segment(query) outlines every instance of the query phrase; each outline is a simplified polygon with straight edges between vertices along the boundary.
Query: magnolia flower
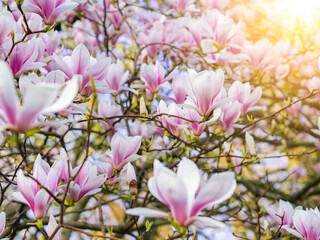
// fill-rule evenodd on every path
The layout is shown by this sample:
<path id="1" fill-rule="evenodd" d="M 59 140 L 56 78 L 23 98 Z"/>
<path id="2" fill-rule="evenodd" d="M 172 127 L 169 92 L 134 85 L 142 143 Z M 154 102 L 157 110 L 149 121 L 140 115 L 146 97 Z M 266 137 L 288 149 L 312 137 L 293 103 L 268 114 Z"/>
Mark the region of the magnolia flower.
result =
<path id="1" fill-rule="evenodd" d="M 236 187 L 235 176 L 233 172 L 226 172 L 213 175 L 206 183 L 201 178 L 199 170 L 194 162 L 186 158 L 183 158 L 178 167 L 177 174 L 162 165 L 157 159 L 154 163 L 154 175 L 148 182 L 149 191 L 160 201 L 169 207 L 173 218 L 180 226 L 188 226 L 190 225 L 214 227 L 224 227 L 223 223 L 214 220 L 208 217 L 199 216 L 202 210 L 209 207 L 220 203 L 231 197 Z M 127 214 L 140 216 L 169 218 L 169 214 L 161 211 L 144 208 L 133 208 L 126 211 Z"/>
<path id="2" fill-rule="evenodd" d="M 244 83 L 244 84 L 238 81 L 237 81 L 233 83 L 229 89 L 228 94 L 231 97 L 236 101 L 237 101 L 242 104 L 241 113 L 243 117 L 249 110 L 250 112 L 250 108 L 258 102 L 262 95 L 262 88 L 260 87 L 255 88 L 251 94 L 251 87 L 249 83 Z"/>
<path id="3" fill-rule="evenodd" d="M 246 144 L 248 152 L 252 155 L 256 155 L 255 144 L 254 138 L 247 132 L 246 131 L 245 136 Z"/>
<path id="4" fill-rule="evenodd" d="M 182 13 L 190 11 L 196 11 L 195 5 L 194 4 L 195 0 L 167 0 L 168 3 L 173 6 L 177 13 Z"/>
<path id="5" fill-rule="evenodd" d="M 33 178 L 37 180 L 41 185 L 41 187 L 37 182 L 31 178 L 24 175 L 23 171 L 20 168 L 17 174 L 17 184 L 19 192 L 13 192 L 14 197 L 17 201 L 21 202 L 29 206 L 32 210 L 36 219 L 41 219 L 45 216 L 45 212 L 48 205 L 51 200 L 51 196 L 42 186 L 49 190 L 51 194 L 55 194 L 57 188 L 58 182 L 58 178 L 56 170 L 50 167 L 48 163 L 43 160 L 39 154 L 33 166 Z"/>
<path id="6" fill-rule="evenodd" d="M 293 216 L 293 224 L 296 230 L 292 228 L 286 227 L 284 227 L 285 230 L 294 235 L 300 239 L 307 240 L 319 240 L 320 236 L 320 213 L 317 207 L 316 209 L 312 209 L 302 210 L 303 209 L 296 210 Z"/>
<path id="7" fill-rule="evenodd" d="M 164 31 L 165 29 L 163 25 L 160 21 L 158 21 L 153 23 L 152 28 L 148 30 L 150 31 L 140 33 L 139 37 L 141 42 L 143 46 L 146 46 L 146 49 L 148 53 L 148 56 L 152 58 L 156 57 L 159 51 L 164 47 L 162 43 L 166 41 L 166 36 Z"/>
<path id="8" fill-rule="evenodd" d="M 33 124 L 39 114 L 54 113 L 65 109 L 70 105 L 77 94 L 78 84 L 78 76 L 76 76 L 70 81 L 68 81 L 62 91 L 61 90 L 62 86 L 59 84 L 45 83 L 30 85 L 23 99 L 23 104 L 20 108 L 20 101 L 17 94 L 11 70 L 5 62 L 0 61 L 0 119 L 5 123 L 2 127 L 2 129 L 9 129 L 15 131 L 24 132 L 33 127 L 45 125 L 45 123 Z"/>
<path id="9" fill-rule="evenodd" d="M 125 90 L 129 88 L 125 88 L 121 86 L 128 80 L 128 76 L 129 72 L 128 71 L 124 72 L 124 67 L 121 61 L 118 60 L 117 63 L 112 63 L 108 69 L 107 73 L 104 79 L 105 84 L 106 84 L 109 89 L 114 91 L 118 94 L 121 90 Z"/>
<path id="10" fill-rule="evenodd" d="M 157 60 L 155 65 L 151 63 L 152 64 L 146 65 L 148 64 L 142 64 L 140 72 L 141 76 L 141 80 L 146 84 L 141 86 L 137 85 L 142 88 L 146 88 L 148 90 L 152 93 L 156 93 L 157 92 L 163 87 L 162 85 L 166 82 L 172 79 L 173 75 L 175 71 L 172 71 L 166 78 L 165 75 L 165 71 L 163 67 L 159 62 Z"/>
<path id="11" fill-rule="evenodd" d="M 279 206 L 277 210 L 267 205 L 266 204 L 265 208 L 269 216 L 275 221 L 277 225 L 282 226 L 286 226 L 291 228 L 293 225 L 293 216 L 295 212 L 295 211 L 292 205 L 287 201 L 280 200 L 279 202 Z"/>
<path id="12" fill-rule="evenodd" d="M 111 152 L 109 149 L 103 156 L 99 156 L 100 160 L 98 161 L 102 162 L 109 163 L 118 171 L 121 171 L 124 166 L 128 163 L 136 160 L 141 157 L 135 153 L 139 152 L 138 151 L 140 147 L 141 143 L 141 136 L 127 137 L 122 135 L 118 133 L 117 133 L 112 137 L 111 144 Z"/>
<path id="13" fill-rule="evenodd" d="M 215 99 L 223 88 L 224 79 L 224 75 L 223 70 L 219 69 L 215 72 L 210 70 L 210 71 L 206 70 L 199 73 L 193 70 L 189 69 L 188 72 L 189 74 L 187 78 L 183 78 L 183 82 L 185 90 L 188 96 L 188 103 L 184 104 L 188 107 L 193 108 L 202 116 L 208 117 L 212 115 L 214 109 L 221 105 L 224 101 L 223 99 L 216 102 L 215 103 Z"/>
<path id="14" fill-rule="evenodd" d="M 222 115 L 218 120 L 221 130 L 226 131 L 230 128 L 233 123 L 234 122 L 239 118 L 241 111 L 241 104 L 237 101 L 233 102 L 230 102 L 223 110 Z"/>
<path id="15" fill-rule="evenodd" d="M 38 84 L 44 83 L 48 83 L 55 84 L 63 86 L 65 83 L 66 76 L 62 71 L 58 70 L 57 71 L 53 71 L 49 72 L 46 76 L 41 76 L 39 77 L 36 73 L 32 73 L 27 76 L 24 76 L 19 79 L 19 88 L 20 92 L 24 95 L 28 94 L 27 93 L 28 88 Z"/>
<path id="16" fill-rule="evenodd" d="M 50 215 L 48 226 L 48 235 L 51 236 L 53 234 L 55 230 L 58 225 L 53 215 Z M 61 240 L 62 238 L 61 233 L 61 229 L 59 229 L 58 232 L 57 232 L 52 240 Z"/>
<path id="17" fill-rule="evenodd" d="M 202 122 L 202 118 L 196 110 L 189 108 L 185 108 L 183 109 L 184 113 L 184 117 L 189 120 L 192 120 L 189 122 L 190 121 L 186 121 L 186 126 L 187 124 L 188 128 L 192 130 L 195 135 L 200 136 L 207 126 L 213 123 L 218 120 L 222 112 L 220 108 L 214 110 L 213 117 L 208 121 Z"/>
<path id="18" fill-rule="evenodd" d="M 43 18 L 44 23 L 48 25 L 53 25 L 56 21 L 59 16 L 64 13 L 78 6 L 78 5 L 79 4 L 74 1 L 68 0 L 44 0 L 40 1 L 36 0 L 25 0 L 22 5 L 24 10 L 24 11 L 29 12 L 35 13 L 39 15 Z"/>
<path id="19" fill-rule="evenodd" d="M 165 102 L 162 99 L 159 104 L 157 109 L 157 113 L 160 114 L 161 116 L 159 118 L 165 128 L 166 127 L 173 134 L 176 136 L 180 136 L 182 132 L 182 130 L 186 128 L 186 124 L 184 120 L 183 121 L 184 115 L 183 110 L 174 103 L 170 103 L 168 107 Z M 167 116 L 167 115 L 171 115 L 172 116 Z M 166 114 L 165 115 L 161 115 L 162 114 Z"/>
<path id="20" fill-rule="evenodd" d="M 10 56 L 7 61 L 12 70 L 13 74 L 18 78 L 24 73 L 44 66 L 45 64 L 41 62 L 37 61 L 43 56 L 39 56 L 39 48 L 41 44 L 41 40 L 39 39 L 33 38 L 29 41 L 20 43 L 16 45 L 10 55 Z"/>
<path id="21" fill-rule="evenodd" d="M 74 176 L 79 171 L 78 175 L 76 176 L 74 181 L 71 181 L 68 190 L 68 195 L 72 200 L 73 202 L 77 202 L 82 198 L 86 196 L 90 196 L 95 194 L 101 191 L 101 188 L 99 188 L 105 181 L 107 177 L 105 174 L 98 175 L 97 166 L 91 164 L 90 162 L 86 161 L 80 170 L 81 165 L 73 169 L 66 162 L 65 167 L 64 174 L 65 172 L 64 179 L 66 183 L 69 178 Z M 67 185 L 65 184 L 61 189 L 65 189 Z M 69 168 L 70 170 L 70 177 L 69 174 Z"/>
<path id="22" fill-rule="evenodd" d="M 273 47 L 272 43 L 268 40 L 266 39 L 262 39 L 254 44 L 250 44 L 248 43 L 245 48 L 248 58 L 253 68 L 257 70 L 265 71 L 273 67 L 274 66 L 274 62 L 275 60 L 274 55 L 271 54 L 275 51 L 273 51 Z"/>
<path id="23" fill-rule="evenodd" d="M 175 97 L 175 100 L 177 104 L 182 104 L 186 99 L 187 95 L 184 89 L 182 80 L 181 79 L 181 75 L 185 75 L 186 73 L 184 72 L 182 73 L 173 79 L 172 84 L 172 91 Z"/>
<path id="24" fill-rule="evenodd" d="M 6 224 L 6 216 L 5 212 L 1 212 L 0 215 L 0 236 L 3 232 Z"/>
<path id="25" fill-rule="evenodd" d="M 14 20 L 12 13 L 3 8 L 2 12 L 0 7 L 0 49 L 4 43 L 10 39 L 10 36 L 11 32 L 16 24 L 16 23 Z"/>
<path id="26" fill-rule="evenodd" d="M 80 83 L 79 92 L 83 95 L 90 95 L 92 91 L 90 84 L 90 75 L 96 81 L 101 81 L 106 75 L 109 67 L 111 63 L 111 58 L 103 58 L 98 61 L 94 58 L 91 57 L 89 52 L 86 46 L 80 43 L 72 52 L 71 56 L 65 56 L 61 58 L 54 54 L 54 58 L 56 62 L 59 67 L 67 76 L 70 79 L 76 74 L 82 75 L 83 77 Z"/>

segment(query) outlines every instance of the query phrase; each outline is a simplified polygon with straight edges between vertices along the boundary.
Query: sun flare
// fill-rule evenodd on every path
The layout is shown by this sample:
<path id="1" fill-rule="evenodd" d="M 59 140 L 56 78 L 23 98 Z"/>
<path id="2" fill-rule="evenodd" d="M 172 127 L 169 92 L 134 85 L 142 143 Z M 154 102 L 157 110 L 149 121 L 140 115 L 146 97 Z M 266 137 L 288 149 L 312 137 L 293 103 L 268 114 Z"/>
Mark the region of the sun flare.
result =
<path id="1" fill-rule="evenodd" d="M 311 24 L 318 16 L 318 15 L 320 8 L 320 0 L 279 0 L 278 3 L 278 10 L 282 11 L 282 14 L 288 16 L 288 17 L 293 19 L 302 21 L 307 24 Z"/>

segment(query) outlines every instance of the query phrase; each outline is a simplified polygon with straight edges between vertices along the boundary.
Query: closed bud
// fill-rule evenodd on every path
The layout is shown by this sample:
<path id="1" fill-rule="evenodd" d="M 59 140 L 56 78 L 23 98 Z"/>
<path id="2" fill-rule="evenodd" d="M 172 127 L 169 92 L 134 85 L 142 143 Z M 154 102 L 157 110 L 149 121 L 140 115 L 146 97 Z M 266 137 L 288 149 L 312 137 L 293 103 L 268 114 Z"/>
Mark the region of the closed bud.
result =
<path id="1" fill-rule="evenodd" d="M 141 97 L 140 100 L 140 115 L 144 116 L 148 115 L 148 112 L 146 106 L 145 101 L 143 97 Z"/>
<path id="2" fill-rule="evenodd" d="M 253 137 L 247 132 L 246 131 L 245 138 L 248 151 L 251 155 L 256 155 L 255 147 L 255 143 Z"/>

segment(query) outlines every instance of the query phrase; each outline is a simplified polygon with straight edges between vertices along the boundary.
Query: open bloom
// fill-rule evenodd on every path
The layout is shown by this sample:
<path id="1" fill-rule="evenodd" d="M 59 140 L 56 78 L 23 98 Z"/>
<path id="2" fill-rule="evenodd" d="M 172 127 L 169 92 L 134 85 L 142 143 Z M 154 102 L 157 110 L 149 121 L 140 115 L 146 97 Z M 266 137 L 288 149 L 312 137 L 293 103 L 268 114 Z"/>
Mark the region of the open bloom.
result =
<path id="1" fill-rule="evenodd" d="M 236 187 L 235 177 L 233 172 L 227 172 L 213 175 L 206 183 L 201 178 L 199 170 L 194 162 L 186 158 L 183 158 L 179 165 L 176 173 L 167 168 L 162 166 L 158 159 L 154 163 L 154 175 L 148 182 L 149 191 L 160 201 L 169 207 L 174 220 L 181 226 L 188 226 L 190 225 L 216 227 L 224 227 L 223 223 L 214 220 L 208 217 L 198 216 L 202 210 L 210 206 L 218 204 L 231 197 Z M 169 214 L 161 211 L 144 208 L 127 209 L 127 214 L 134 215 L 142 215 L 148 217 L 159 217 L 168 218 Z"/>
<path id="2" fill-rule="evenodd" d="M 90 56 L 90 54 L 86 46 L 80 43 L 72 52 L 71 56 L 65 56 L 61 58 L 54 54 L 54 58 L 59 67 L 67 76 L 70 80 L 75 74 L 83 75 L 82 81 L 80 84 L 79 91 L 81 94 L 86 96 L 91 94 L 92 90 L 90 83 L 90 75 L 96 81 L 101 81 L 105 77 L 109 67 L 111 63 L 111 58 L 103 58 L 98 61 Z"/>
<path id="3" fill-rule="evenodd" d="M 0 60 L 0 118 L 5 124 L 2 125 L 2 129 L 9 129 L 15 131 L 24 132 L 33 127 L 41 125 L 42 124 L 33 124 L 39 114 L 52 113 L 62 111 L 70 105 L 77 94 L 78 84 L 78 77 L 75 76 L 71 81 L 68 81 L 61 92 L 62 87 L 61 84 L 44 83 L 29 85 L 26 91 L 26 94 L 23 99 L 23 105 L 20 107 L 20 100 L 17 95 L 14 81 L 12 73 L 8 65 L 4 62 Z"/>
<path id="4" fill-rule="evenodd" d="M 147 89 L 152 93 L 155 93 L 159 91 L 163 86 L 162 85 L 166 82 L 172 79 L 173 75 L 175 71 L 172 71 L 166 78 L 165 75 L 165 71 L 163 67 L 159 62 L 157 60 L 155 65 L 151 63 L 152 64 L 146 65 L 148 64 L 142 64 L 141 69 L 141 80 L 145 82 L 145 86 L 140 86 Z"/>
<path id="5" fill-rule="evenodd" d="M 187 127 L 186 122 L 181 118 L 184 118 L 184 114 L 182 109 L 174 103 L 170 103 L 168 107 L 165 102 L 161 100 L 158 106 L 157 111 L 158 114 L 165 114 L 159 117 L 159 118 L 163 125 L 165 127 L 173 134 L 176 136 L 180 136 L 183 130 Z M 170 115 L 172 116 L 167 116 Z"/>
<path id="6" fill-rule="evenodd" d="M 111 144 L 111 152 L 110 150 L 105 153 L 105 155 L 99 157 L 100 159 L 99 161 L 101 165 L 103 162 L 110 163 L 113 167 L 115 169 L 119 171 L 121 171 L 124 166 L 129 162 L 137 160 L 140 156 L 136 154 L 138 151 L 140 147 L 141 143 L 141 136 L 127 137 L 122 135 L 118 133 L 117 133 L 112 137 Z"/>
<path id="7" fill-rule="evenodd" d="M 33 179 L 24 175 L 23 171 L 20 169 L 17 174 L 17 184 L 19 191 L 13 194 L 15 199 L 29 206 L 32 210 L 36 219 L 41 219 L 45 216 L 45 212 L 48 205 L 52 197 L 43 187 L 46 187 L 53 195 L 56 192 L 58 183 L 58 178 L 56 170 L 50 167 L 48 163 L 43 160 L 39 154 L 33 166 Z M 34 180 L 35 178 L 41 185 L 41 186 Z"/>
<path id="8" fill-rule="evenodd" d="M 56 21 L 59 16 L 64 13 L 78 6 L 78 5 L 79 4 L 74 1 L 68 0 L 41 0 L 43 1 L 35 0 L 25 0 L 23 4 L 23 8 L 25 11 L 35 13 L 39 15 L 43 18 L 44 23 L 48 25 L 53 25 Z"/>
<path id="9" fill-rule="evenodd" d="M 285 201 L 281 200 L 279 202 L 279 206 L 277 210 L 272 207 L 268 206 L 265 206 L 267 212 L 272 219 L 280 226 L 286 226 L 291 228 L 293 225 L 293 216 L 295 212 L 294 208 L 293 207 L 290 203 L 290 202 Z"/>
<path id="10" fill-rule="evenodd" d="M 316 208 L 314 209 L 300 210 L 296 210 L 293 216 L 293 224 L 296 230 L 293 229 L 288 227 L 284 227 L 286 231 L 294 235 L 300 239 L 307 240 L 319 240 L 320 236 L 320 214 L 319 210 Z"/>
<path id="11" fill-rule="evenodd" d="M 219 94 L 223 87 L 224 79 L 224 75 L 223 70 L 219 69 L 215 72 L 210 70 L 210 71 L 206 70 L 199 73 L 193 70 L 189 69 L 188 72 L 189 73 L 188 77 L 183 79 L 184 88 L 188 96 L 187 100 L 190 107 L 195 109 L 200 115 L 208 117 L 212 115 L 214 109 L 218 107 L 223 100 L 215 101 L 215 99 Z"/>
<path id="12" fill-rule="evenodd" d="M 233 83 L 229 89 L 228 93 L 230 97 L 242 104 L 242 106 L 241 115 L 244 116 L 250 109 L 253 106 L 258 102 L 262 95 L 262 88 L 260 87 L 255 88 L 251 94 L 251 87 L 249 83 L 244 83 L 244 84 L 238 81 L 237 81 Z"/>
<path id="13" fill-rule="evenodd" d="M 79 173 L 75 178 L 75 180 L 70 183 L 68 190 L 68 196 L 75 202 L 79 201 L 82 197 L 89 196 L 101 191 L 99 187 L 103 184 L 107 177 L 105 174 L 98 175 L 97 166 L 91 164 L 90 162 L 86 161 L 81 169 L 81 165 L 72 169 L 72 167 L 67 165 L 67 161 L 65 165 L 64 176 L 65 183 L 67 182 L 69 177 L 73 177 L 80 169 Z M 70 168 L 70 172 L 71 176 L 69 176 L 68 172 L 68 168 Z M 63 185 L 62 189 L 66 189 L 66 185 Z"/>
<path id="14" fill-rule="evenodd" d="M 40 39 L 32 38 L 31 40 L 17 44 L 13 49 L 7 62 L 11 68 L 14 75 L 18 78 L 24 73 L 44 66 L 45 64 L 41 62 L 38 60 L 42 57 L 39 53 L 39 49 L 41 48 L 41 41 Z M 5 55 L 9 54 L 9 49 L 11 48 L 8 48 L 7 53 L 6 51 Z"/>

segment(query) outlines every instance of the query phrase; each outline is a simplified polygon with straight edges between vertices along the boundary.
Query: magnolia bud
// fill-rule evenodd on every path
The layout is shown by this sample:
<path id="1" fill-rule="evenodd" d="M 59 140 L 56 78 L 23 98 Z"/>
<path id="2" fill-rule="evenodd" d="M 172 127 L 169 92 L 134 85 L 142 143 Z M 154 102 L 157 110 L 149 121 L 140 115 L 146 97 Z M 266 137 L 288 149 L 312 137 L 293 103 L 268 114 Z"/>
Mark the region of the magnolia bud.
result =
<path id="1" fill-rule="evenodd" d="M 135 171 L 131 163 L 128 163 L 127 166 L 127 175 L 129 186 L 130 195 L 137 195 L 137 181 Z"/>
<path id="2" fill-rule="evenodd" d="M 140 100 L 140 115 L 144 116 L 148 115 L 148 112 L 146 106 L 145 101 L 143 97 L 141 97 Z"/>
<path id="3" fill-rule="evenodd" d="M 247 132 L 246 131 L 245 138 L 248 151 L 251 155 L 256 155 L 255 147 L 255 143 L 253 137 Z"/>

